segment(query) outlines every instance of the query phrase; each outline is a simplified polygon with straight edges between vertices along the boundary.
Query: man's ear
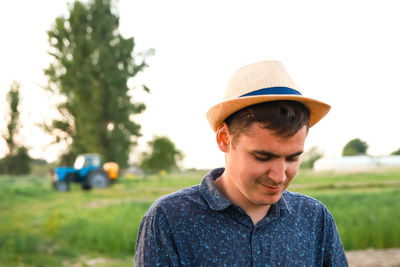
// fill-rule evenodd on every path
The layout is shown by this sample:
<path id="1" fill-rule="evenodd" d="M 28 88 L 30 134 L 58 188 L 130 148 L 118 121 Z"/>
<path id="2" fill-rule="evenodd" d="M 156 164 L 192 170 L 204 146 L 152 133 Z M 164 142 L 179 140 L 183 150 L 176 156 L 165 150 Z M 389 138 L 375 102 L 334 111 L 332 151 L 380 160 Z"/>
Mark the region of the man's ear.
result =
<path id="1" fill-rule="evenodd" d="M 231 141 L 231 137 L 227 124 L 224 122 L 222 125 L 217 128 L 216 135 L 216 139 L 218 146 L 219 147 L 221 151 L 226 153 L 229 152 L 230 145 Z"/>

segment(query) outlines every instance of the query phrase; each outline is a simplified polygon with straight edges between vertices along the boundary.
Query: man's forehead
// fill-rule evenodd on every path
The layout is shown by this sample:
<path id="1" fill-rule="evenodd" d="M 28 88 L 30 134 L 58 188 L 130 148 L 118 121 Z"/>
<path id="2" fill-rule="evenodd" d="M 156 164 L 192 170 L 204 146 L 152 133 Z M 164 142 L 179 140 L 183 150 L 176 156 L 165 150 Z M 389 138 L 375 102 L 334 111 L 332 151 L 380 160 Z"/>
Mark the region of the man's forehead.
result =
<path id="1" fill-rule="evenodd" d="M 279 129 L 270 129 L 265 125 L 260 124 L 262 123 L 253 122 L 248 128 L 241 131 L 239 136 L 237 137 L 240 137 L 240 135 L 244 135 L 248 137 L 249 138 L 261 138 L 262 136 L 266 136 L 270 138 L 277 139 L 285 140 L 289 140 L 296 136 L 302 136 L 307 137 L 309 128 L 306 125 L 301 128 L 294 134 L 290 136 L 279 134 Z"/>
<path id="2" fill-rule="evenodd" d="M 247 133 L 243 133 L 235 140 L 233 140 L 234 146 L 239 146 L 239 149 L 243 149 L 251 153 L 269 154 L 287 157 L 288 156 L 302 153 L 304 149 L 304 146 L 307 133 L 305 128 L 303 128 L 299 131 L 292 137 L 287 138 L 278 136 L 271 130 L 260 128 L 255 128 Z"/>

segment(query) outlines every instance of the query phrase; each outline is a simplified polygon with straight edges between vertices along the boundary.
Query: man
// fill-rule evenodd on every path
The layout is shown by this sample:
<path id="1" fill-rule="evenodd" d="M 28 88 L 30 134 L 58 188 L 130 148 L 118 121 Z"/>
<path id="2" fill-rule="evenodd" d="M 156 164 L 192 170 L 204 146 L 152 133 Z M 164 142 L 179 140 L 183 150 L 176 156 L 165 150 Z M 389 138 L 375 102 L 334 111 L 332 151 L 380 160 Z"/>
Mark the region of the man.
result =
<path id="1" fill-rule="evenodd" d="M 234 74 L 227 87 L 224 101 L 208 110 L 207 117 L 216 135 L 217 145 L 225 155 L 225 168 L 215 169 L 208 173 L 200 184 L 163 197 L 156 201 L 143 217 L 137 240 L 135 256 L 135 266 L 348 266 L 343 247 L 332 216 L 322 203 L 312 198 L 285 190 L 298 171 L 308 129 L 328 113 L 330 106 L 316 100 L 302 96 L 280 62 L 276 61 L 265 61 L 243 67 Z"/>

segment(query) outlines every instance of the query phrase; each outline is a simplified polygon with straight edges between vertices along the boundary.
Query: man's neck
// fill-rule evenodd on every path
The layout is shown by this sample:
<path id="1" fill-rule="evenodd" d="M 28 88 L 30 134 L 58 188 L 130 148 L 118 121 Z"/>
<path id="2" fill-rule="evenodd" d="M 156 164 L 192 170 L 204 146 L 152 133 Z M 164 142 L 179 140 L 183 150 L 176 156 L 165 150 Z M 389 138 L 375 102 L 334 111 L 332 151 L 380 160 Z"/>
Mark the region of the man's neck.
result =
<path id="1" fill-rule="evenodd" d="M 257 205 L 249 201 L 236 187 L 227 185 L 229 182 L 224 173 L 215 181 L 217 187 L 225 197 L 229 199 L 232 203 L 242 208 L 251 219 L 254 225 L 255 225 L 266 216 L 271 206 L 272 205 Z"/>

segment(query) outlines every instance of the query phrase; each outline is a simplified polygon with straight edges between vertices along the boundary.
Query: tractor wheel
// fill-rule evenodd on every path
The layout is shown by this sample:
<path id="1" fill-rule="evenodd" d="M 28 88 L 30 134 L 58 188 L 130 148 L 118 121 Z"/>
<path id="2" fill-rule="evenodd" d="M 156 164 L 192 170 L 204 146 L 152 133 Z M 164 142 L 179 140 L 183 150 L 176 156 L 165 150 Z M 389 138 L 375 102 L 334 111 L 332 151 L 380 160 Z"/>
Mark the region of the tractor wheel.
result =
<path id="1" fill-rule="evenodd" d="M 105 188 L 109 186 L 110 182 L 110 180 L 108 175 L 104 170 L 100 169 L 97 169 L 90 172 L 88 178 L 89 184 L 91 188 Z"/>
<path id="2" fill-rule="evenodd" d="M 66 192 L 70 190 L 69 184 L 67 180 L 65 179 L 61 181 L 58 181 L 54 182 L 54 186 L 57 191 Z"/>

